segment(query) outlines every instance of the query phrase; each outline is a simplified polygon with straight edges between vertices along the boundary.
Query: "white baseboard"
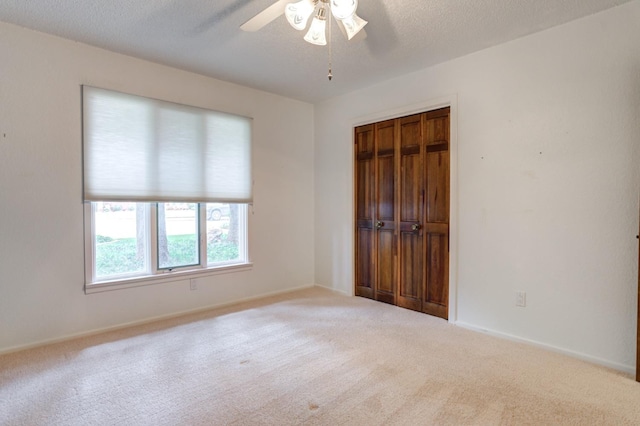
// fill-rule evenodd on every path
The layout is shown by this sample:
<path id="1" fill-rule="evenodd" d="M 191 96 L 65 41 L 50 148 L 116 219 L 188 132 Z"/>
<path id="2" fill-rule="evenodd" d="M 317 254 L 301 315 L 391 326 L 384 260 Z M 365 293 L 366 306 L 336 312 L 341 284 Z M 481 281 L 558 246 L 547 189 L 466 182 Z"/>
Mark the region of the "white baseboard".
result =
<path id="1" fill-rule="evenodd" d="M 595 364 L 620 371 L 634 376 L 636 370 L 635 366 L 631 366 L 609 361 L 607 360 L 552 345 L 529 339 L 524 338 L 509 334 L 476 326 L 471 324 L 460 321 L 451 324 L 453 324 L 470 330 L 513 341 L 527 344 L 575 358 Z"/>
<path id="2" fill-rule="evenodd" d="M 51 339 L 47 339 L 23 345 L 19 345 L 0 350 L 0 355 L 16 352 L 71 340 L 95 335 L 107 332 L 119 330 L 135 326 L 142 325 L 154 322 L 207 311 L 226 307 L 269 297 L 293 292 L 314 287 L 314 283 L 302 286 L 270 292 L 226 302 L 210 305 L 203 307 L 181 311 L 116 325 L 82 332 L 65 335 Z"/>
<path id="3" fill-rule="evenodd" d="M 352 296 L 352 294 L 347 291 L 344 291 L 333 288 L 326 286 L 318 284 L 316 284 L 313 286 L 320 288 L 321 288 L 334 292 L 347 296 Z"/>

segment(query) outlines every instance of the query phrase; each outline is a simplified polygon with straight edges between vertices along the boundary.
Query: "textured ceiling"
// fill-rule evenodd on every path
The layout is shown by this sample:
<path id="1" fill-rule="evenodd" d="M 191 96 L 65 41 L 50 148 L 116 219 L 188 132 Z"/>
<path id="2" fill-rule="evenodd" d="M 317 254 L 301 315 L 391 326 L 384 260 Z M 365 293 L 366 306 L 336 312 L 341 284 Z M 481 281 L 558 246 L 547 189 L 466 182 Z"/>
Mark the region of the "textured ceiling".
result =
<path id="1" fill-rule="evenodd" d="M 327 79 L 328 47 L 313 46 L 303 41 L 304 33 L 292 29 L 282 16 L 255 33 L 242 32 L 239 26 L 276 0 L 1 0 L 0 5 L 0 20 L 118 52 L 309 102 L 316 102 L 402 74 L 429 66 L 573 20 L 631 0 L 360 0 L 358 15 L 369 21 L 366 40 L 347 42 L 335 25 L 333 33 L 333 82 Z"/>

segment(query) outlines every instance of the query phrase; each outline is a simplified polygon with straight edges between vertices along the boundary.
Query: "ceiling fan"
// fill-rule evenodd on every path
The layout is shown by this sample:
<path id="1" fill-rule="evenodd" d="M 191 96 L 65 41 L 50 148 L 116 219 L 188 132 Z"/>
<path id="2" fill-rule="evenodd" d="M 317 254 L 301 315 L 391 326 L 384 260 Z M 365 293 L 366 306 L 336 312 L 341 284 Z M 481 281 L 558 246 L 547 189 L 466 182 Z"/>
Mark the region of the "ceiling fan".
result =
<path id="1" fill-rule="evenodd" d="M 356 15 L 356 11 L 358 4 L 358 0 L 300 0 L 296 3 L 289 0 L 279 0 L 274 3 L 243 24 L 240 28 L 245 31 L 252 32 L 259 30 L 283 14 L 292 27 L 300 31 L 305 30 L 311 16 L 315 15 L 304 38 L 307 42 L 318 45 L 327 45 L 326 28 L 327 20 L 332 14 L 337 22 L 339 27 L 347 39 L 350 40 L 360 32 L 363 36 L 367 36 L 363 29 L 368 22 Z"/>

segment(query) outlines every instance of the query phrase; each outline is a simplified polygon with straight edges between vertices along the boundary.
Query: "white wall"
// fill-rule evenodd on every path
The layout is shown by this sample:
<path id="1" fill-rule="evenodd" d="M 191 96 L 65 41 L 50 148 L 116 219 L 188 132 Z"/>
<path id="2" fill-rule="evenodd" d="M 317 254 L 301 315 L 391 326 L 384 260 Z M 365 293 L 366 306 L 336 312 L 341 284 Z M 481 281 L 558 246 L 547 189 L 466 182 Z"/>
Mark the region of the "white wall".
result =
<path id="1" fill-rule="evenodd" d="M 313 235 L 309 224 L 313 219 L 313 105 L 234 85 L 5 24 L 0 24 L 0 352 L 67 336 L 313 284 Z M 254 267 L 251 271 L 220 275 L 198 280 L 198 291 L 190 291 L 187 281 L 88 295 L 83 294 L 83 208 L 81 200 L 81 83 L 254 117 L 254 212 L 251 218 L 250 243 Z"/>
<path id="2" fill-rule="evenodd" d="M 457 203 L 457 263 L 457 323 L 534 342 L 627 371 L 634 371 L 636 334 L 638 197 L 639 190 L 640 96 L 640 1 L 629 4 L 340 97 L 316 106 L 315 177 L 316 226 L 315 282 L 348 293 L 353 285 L 352 125 L 365 117 L 405 109 L 443 97 L 457 99 L 458 144 Z M 527 308 L 515 308 L 514 291 L 527 291 Z"/>

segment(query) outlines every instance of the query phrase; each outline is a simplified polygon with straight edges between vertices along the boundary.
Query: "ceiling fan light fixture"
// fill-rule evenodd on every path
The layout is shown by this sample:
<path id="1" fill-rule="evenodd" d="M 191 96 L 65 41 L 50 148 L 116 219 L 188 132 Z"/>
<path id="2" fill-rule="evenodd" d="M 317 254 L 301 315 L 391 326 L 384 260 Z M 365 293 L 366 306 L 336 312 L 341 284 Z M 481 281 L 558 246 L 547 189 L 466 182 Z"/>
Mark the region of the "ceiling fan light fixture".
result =
<path id="1" fill-rule="evenodd" d="M 350 40 L 361 30 L 362 30 L 367 23 L 369 22 L 361 18 L 354 13 L 351 16 L 341 20 L 343 26 L 345 31 L 346 31 L 347 39 Z"/>
<path id="2" fill-rule="evenodd" d="M 287 20 L 293 28 L 301 31 L 305 29 L 309 19 L 315 8 L 315 3 L 311 0 L 302 0 L 295 3 L 290 3 L 285 6 L 285 15 Z"/>
<path id="3" fill-rule="evenodd" d="M 326 45 L 327 43 L 325 32 L 326 26 L 326 11 L 324 7 L 320 7 L 317 14 L 314 18 L 308 31 L 304 38 L 304 40 L 312 44 L 319 45 Z"/>
<path id="4" fill-rule="evenodd" d="M 330 5 L 333 16 L 338 20 L 342 20 L 347 18 L 353 15 L 356 11 L 358 4 L 358 0 L 331 0 Z"/>

